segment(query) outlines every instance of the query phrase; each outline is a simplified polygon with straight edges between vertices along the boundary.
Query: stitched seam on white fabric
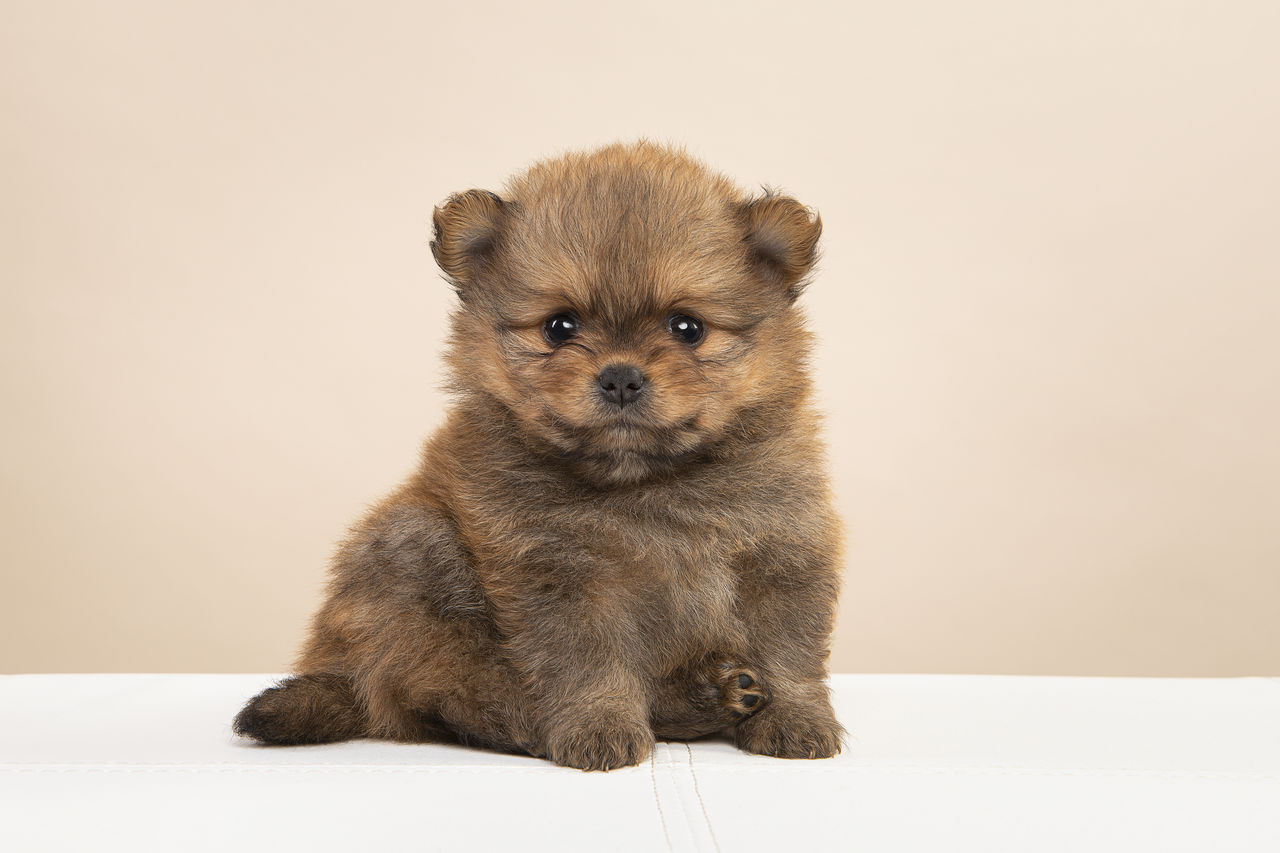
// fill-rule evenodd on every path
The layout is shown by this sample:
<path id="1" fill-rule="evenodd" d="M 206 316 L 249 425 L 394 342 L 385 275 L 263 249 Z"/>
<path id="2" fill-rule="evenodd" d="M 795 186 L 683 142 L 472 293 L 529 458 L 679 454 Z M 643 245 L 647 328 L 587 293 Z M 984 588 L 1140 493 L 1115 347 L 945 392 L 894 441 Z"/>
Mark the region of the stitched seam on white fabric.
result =
<path id="1" fill-rule="evenodd" d="M 566 768 L 540 767 L 517 767 L 497 765 L 462 766 L 321 764 L 266 764 L 154 762 L 103 762 L 35 763 L 0 763 L 0 772 L 22 772 L 43 770 L 66 771 L 83 770 L 132 772 L 145 771 L 234 772 L 238 771 L 259 772 L 319 772 L 342 773 L 473 773 L 483 775 L 496 772 L 503 774 L 580 776 L 581 772 Z M 627 770 L 614 770 L 611 775 L 619 775 Z"/>
<path id="2" fill-rule="evenodd" d="M 328 773 L 353 775 L 387 773 L 430 774 L 471 774 L 482 776 L 494 772 L 551 775 L 561 772 L 554 769 L 502 767 L 498 765 L 479 767 L 366 766 L 342 765 L 220 765 L 173 764 L 0 764 L 0 773 L 20 774 L 27 773 L 226 773 Z M 1052 769 L 1005 767 L 973 767 L 969 768 L 892 766 L 886 767 L 808 768 L 800 771 L 790 768 L 777 768 L 722 765 L 701 768 L 703 773 L 720 770 L 735 773 L 782 773 L 800 776 L 824 774 L 872 776 L 880 774 L 902 774 L 980 776 L 1117 777 L 1191 779 L 1217 781 L 1259 781 L 1280 783 L 1280 773 L 1258 772 L 1198 771 Z"/>
<path id="3" fill-rule="evenodd" d="M 676 795 L 675 799 L 679 802 L 680 807 L 691 841 L 696 848 L 697 845 L 697 832 L 692 819 L 684 803 L 684 797 L 680 795 L 679 785 L 673 753 L 670 744 L 664 744 L 667 761 L 667 766 Z"/>
<path id="4" fill-rule="evenodd" d="M 731 765 L 715 765 L 703 768 L 704 776 L 709 770 L 735 773 L 793 773 L 797 775 L 826 774 L 868 775 L 901 773 L 912 774 L 998 776 L 1062 776 L 1107 777 L 1192 778 L 1205 779 L 1280 781 L 1280 772 L 1251 771 L 1175 770 L 1140 769 L 1041 768 L 1001 766 L 947 767 L 929 766 L 859 766 L 835 768 L 816 768 L 806 767 L 801 772 L 788 768 L 758 767 Z"/>
<path id="5" fill-rule="evenodd" d="M 662 806 L 657 781 L 656 766 L 657 744 L 651 752 L 650 761 L 651 776 L 654 798 L 668 850 L 674 852 L 674 848 L 672 844 L 669 831 Z"/>
<path id="6" fill-rule="evenodd" d="M 711 821 L 707 812 L 706 806 L 701 794 L 694 766 L 694 755 L 690 746 L 686 742 L 685 747 L 688 754 L 688 768 L 693 785 L 693 789 L 713 844 L 716 853 L 721 853 L 717 838 Z"/>

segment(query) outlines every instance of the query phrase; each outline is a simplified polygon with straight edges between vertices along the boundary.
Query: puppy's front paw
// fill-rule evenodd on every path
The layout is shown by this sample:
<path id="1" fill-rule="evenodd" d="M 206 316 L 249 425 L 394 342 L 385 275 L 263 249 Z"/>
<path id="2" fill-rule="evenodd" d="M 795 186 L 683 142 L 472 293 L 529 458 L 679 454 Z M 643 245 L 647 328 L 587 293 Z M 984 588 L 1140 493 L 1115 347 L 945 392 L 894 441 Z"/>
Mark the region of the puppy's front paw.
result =
<path id="1" fill-rule="evenodd" d="M 547 757 L 558 765 L 590 771 L 605 771 L 638 764 L 647 757 L 653 748 L 654 736 L 647 723 L 614 716 L 598 716 L 560 725 L 547 736 Z"/>
<path id="2" fill-rule="evenodd" d="M 826 704 L 795 704 L 781 703 L 775 698 L 774 702 L 738 725 L 735 731 L 735 743 L 746 752 L 783 758 L 815 759 L 832 757 L 840 751 L 843 730 Z"/>

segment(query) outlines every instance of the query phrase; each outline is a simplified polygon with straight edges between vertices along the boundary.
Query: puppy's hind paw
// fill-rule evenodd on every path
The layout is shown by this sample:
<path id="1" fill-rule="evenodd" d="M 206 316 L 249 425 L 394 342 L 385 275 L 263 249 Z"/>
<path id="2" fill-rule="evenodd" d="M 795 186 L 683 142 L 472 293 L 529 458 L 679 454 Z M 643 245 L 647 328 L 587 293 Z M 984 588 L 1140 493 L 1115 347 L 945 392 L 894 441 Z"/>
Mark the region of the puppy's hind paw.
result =
<path id="1" fill-rule="evenodd" d="M 720 684 L 721 702 L 735 722 L 739 722 L 760 710 L 768 701 L 770 693 L 753 670 L 725 662 L 720 667 Z"/>
<path id="2" fill-rule="evenodd" d="M 746 752 L 782 758 L 803 759 L 830 758 L 841 750 L 844 731 L 827 707 L 775 703 L 762 713 L 752 716 L 737 727 L 734 734 L 736 744 Z"/>

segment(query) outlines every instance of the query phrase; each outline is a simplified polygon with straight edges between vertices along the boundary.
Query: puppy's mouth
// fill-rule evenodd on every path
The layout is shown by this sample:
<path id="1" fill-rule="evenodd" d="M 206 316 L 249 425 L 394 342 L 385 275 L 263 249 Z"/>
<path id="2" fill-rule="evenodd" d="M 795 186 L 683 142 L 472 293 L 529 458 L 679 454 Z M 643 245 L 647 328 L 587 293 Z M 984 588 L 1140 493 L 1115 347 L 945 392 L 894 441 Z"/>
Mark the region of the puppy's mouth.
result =
<path id="1" fill-rule="evenodd" d="M 585 423 L 574 423 L 554 412 L 548 412 L 543 420 L 548 437 L 557 448 L 569 455 L 586 458 L 625 455 L 639 455 L 655 461 L 687 455 L 701 446 L 707 438 L 699 413 L 691 414 L 673 423 L 662 423 L 643 413 L 625 408 L 604 415 Z"/>

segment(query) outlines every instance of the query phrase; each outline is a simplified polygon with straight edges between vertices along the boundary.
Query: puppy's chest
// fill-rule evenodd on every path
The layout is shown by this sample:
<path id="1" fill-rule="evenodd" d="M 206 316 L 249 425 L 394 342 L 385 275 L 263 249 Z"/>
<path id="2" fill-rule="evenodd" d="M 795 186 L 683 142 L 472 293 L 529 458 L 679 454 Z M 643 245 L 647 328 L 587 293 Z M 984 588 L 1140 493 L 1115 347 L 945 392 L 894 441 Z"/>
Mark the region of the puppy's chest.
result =
<path id="1" fill-rule="evenodd" d="M 631 554 L 621 556 L 615 580 L 633 606 L 636 619 L 657 648 L 705 648 L 709 650 L 722 644 L 724 638 L 736 632 L 737 579 L 734 571 L 735 551 L 742 546 L 714 528 L 655 522 L 634 541 L 637 547 Z"/>
<path id="2" fill-rule="evenodd" d="M 751 494 L 735 491 L 736 501 L 725 501 L 719 489 L 711 498 L 687 488 L 664 489 L 655 487 L 583 499 L 581 495 L 548 490 L 536 504 L 532 496 L 512 490 L 522 508 L 538 505 L 539 512 L 519 518 L 519 526 L 541 530 L 565 555 L 579 554 L 586 569 L 572 578 L 583 606 L 596 602 L 609 608 L 613 615 L 634 622 L 652 642 L 657 657 L 715 649 L 740 632 L 737 567 L 760 535 L 760 524 L 743 509 L 753 503 Z M 510 516 L 513 527 L 518 519 L 514 510 Z"/>

